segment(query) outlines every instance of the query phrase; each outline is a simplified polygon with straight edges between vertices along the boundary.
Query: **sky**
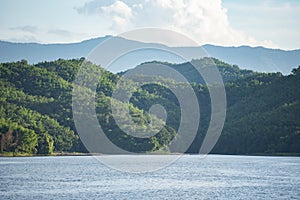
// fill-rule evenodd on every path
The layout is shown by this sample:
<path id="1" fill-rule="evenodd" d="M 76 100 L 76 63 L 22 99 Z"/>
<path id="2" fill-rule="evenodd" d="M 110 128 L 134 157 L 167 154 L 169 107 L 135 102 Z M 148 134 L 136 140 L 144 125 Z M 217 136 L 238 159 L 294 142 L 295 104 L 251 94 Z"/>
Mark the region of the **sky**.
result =
<path id="1" fill-rule="evenodd" d="M 117 35 L 130 30 L 149 27 L 169 29 L 186 35 L 195 41 L 200 45 L 205 44 L 211 44 L 225 46 L 239 46 L 243 45 L 256 46 L 262 46 L 270 48 L 278 48 L 287 50 L 300 49 L 300 0 L 256 0 L 248 1 L 226 0 L 112 0 L 8 0 L 0 0 L 0 40 L 15 42 L 63 43 L 77 42 L 92 38 L 108 35 Z"/>

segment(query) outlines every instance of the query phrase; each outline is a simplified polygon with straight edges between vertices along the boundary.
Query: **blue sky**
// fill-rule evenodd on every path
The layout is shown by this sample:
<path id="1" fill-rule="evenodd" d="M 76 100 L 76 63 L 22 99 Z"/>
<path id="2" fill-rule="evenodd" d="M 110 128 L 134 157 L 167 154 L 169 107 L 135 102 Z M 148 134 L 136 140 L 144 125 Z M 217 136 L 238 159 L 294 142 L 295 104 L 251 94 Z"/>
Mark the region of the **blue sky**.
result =
<path id="1" fill-rule="evenodd" d="M 241 45 L 260 46 L 285 49 L 300 49 L 300 0 L 260 0 L 246 1 L 224 0 L 107 0 L 22 0 L 0 0 L 0 40 L 20 42 L 62 43 L 75 42 L 91 38 L 108 35 L 116 35 L 137 28 L 150 27 L 165 28 L 186 34 L 200 44 L 211 44 L 227 46 L 237 46 Z"/>

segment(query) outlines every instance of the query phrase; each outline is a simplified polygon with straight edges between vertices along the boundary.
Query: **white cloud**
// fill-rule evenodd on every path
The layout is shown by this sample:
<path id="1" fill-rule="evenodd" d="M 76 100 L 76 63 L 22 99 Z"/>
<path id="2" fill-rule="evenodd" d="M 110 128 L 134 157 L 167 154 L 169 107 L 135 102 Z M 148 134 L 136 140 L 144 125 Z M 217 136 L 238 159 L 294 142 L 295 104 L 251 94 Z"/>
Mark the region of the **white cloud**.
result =
<path id="1" fill-rule="evenodd" d="M 19 30 L 25 32 L 32 33 L 36 33 L 38 31 L 38 27 L 34 26 L 26 25 L 27 26 L 15 27 L 9 29 L 12 30 Z"/>
<path id="2" fill-rule="evenodd" d="M 119 30 L 125 31 L 128 26 L 133 15 L 132 12 L 131 8 L 128 5 L 121 1 L 116 1 L 116 2 L 108 6 L 102 6 L 101 9 L 105 15 L 109 18 L 111 18 L 113 23 L 112 28 Z"/>
<path id="3" fill-rule="evenodd" d="M 246 45 L 255 46 L 262 45 L 272 47 L 276 46 L 269 41 L 257 41 L 253 38 L 240 31 L 233 29 L 230 24 L 228 20 L 227 14 L 227 10 L 222 7 L 222 1 L 220 0 L 200 1 L 202 0 L 170 0 L 160 1 L 158 0 L 153 2 L 161 12 L 168 11 L 172 13 L 172 16 L 169 24 L 165 24 L 169 27 L 187 34 L 199 43 L 202 44 L 234 45 L 236 46 L 241 45 Z"/>
<path id="4" fill-rule="evenodd" d="M 0 38 L 7 38 L 6 41 L 17 42 L 27 42 L 48 43 L 57 43 L 59 40 L 59 43 L 64 43 L 75 42 L 82 41 L 77 39 L 84 36 L 83 35 L 77 34 L 67 30 L 55 27 L 45 27 L 47 26 L 36 28 L 30 28 L 36 26 L 32 26 L 28 25 L 23 27 L 18 27 L 7 29 L 0 28 Z M 85 39 L 89 39 L 90 37 L 89 38 L 85 38 Z M 40 39 L 43 38 L 43 40 Z"/>
<path id="5" fill-rule="evenodd" d="M 133 4 L 132 7 L 135 8 L 143 9 L 143 4 L 139 3 L 137 4 Z"/>
<path id="6" fill-rule="evenodd" d="M 107 35 L 116 35 L 137 28 L 151 27 L 160 28 L 165 28 L 180 32 L 191 37 L 200 44 L 209 43 L 219 45 L 227 45 L 232 46 L 243 45 L 275 47 L 274 43 L 285 49 L 299 49 L 299 28 L 300 24 L 299 17 L 300 1 L 291 0 L 287 1 L 274 0 L 260 0 L 248 1 L 220 0 L 80 0 L 64 1 L 52 0 L 39 3 L 33 0 L 29 0 L 25 2 L 21 1 L 17 7 L 14 1 L 6 0 L 2 0 L 6 6 L 0 7 L 1 22 L 0 25 L 0 39 L 9 41 L 14 40 L 25 41 L 32 39 L 32 41 L 40 41 L 45 43 L 58 42 L 72 42 Z M 70 33 L 60 31 L 61 34 L 53 34 L 54 32 L 48 30 L 55 30 L 57 29 L 69 31 Z"/>
<path id="7" fill-rule="evenodd" d="M 68 37 L 72 35 L 71 32 L 67 31 L 69 30 L 59 29 L 51 29 L 53 30 L 48 30 L 47 33 L 54 34 L 59 36 Z"/>
<path id="8" fill-rule="evenodd" d="M 172 8 L 172 0 L 155 0 L 154 2 L 158 7 L 165 8 Z M 176 1 L 179 2 L 181 1 Z"/>
<path id="9" fill-rule="evenodd" d="M 259 41 L 243 32 L 235 29 L 230 25 L 227 14 L 227 10 L 222 5 L 222 0 L 153 0 L 133 1 L 131 0 L 105 1 L 94 0 L 77 9 L 77 11 L 83 13 L 103 15 L 111 24 L 110 34 L 112 32 L 116 34 L 136 28 L 149 27 L 166 28 L 186 34 L 200 44 L 212 44 L 230 46 L 248 45 L 253 46 L 277 47 L 270 41 Z"/>
<path id="10" fill-rule="evenodd" d="M 131 9 L 128 5 L 121 1 L 116 1 L 116 2 L 112 4 L 109 6 L 102 6 L 101 9 L 105 12 L 111 14 L 116 14 L 121 16 L 125 18 L 129 18 L 132 17 L 132 13 Z"/>

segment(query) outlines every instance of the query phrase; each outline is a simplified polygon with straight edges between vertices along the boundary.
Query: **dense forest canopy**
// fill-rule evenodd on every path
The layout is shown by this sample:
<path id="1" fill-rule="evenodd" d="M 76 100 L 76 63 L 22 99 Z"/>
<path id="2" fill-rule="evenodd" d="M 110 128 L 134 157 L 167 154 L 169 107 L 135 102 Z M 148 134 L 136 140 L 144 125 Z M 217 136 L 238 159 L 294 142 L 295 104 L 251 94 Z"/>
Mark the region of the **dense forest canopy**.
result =
<path id="1" fill-rule="evenodd" d="M 84 58 L 68 60 L 60 59 L 52 62 L 43 62 L 33 65 L 28 64 L 26 60 L 0 64 L 0 120 L 1 152 L 8 152 L 38 154 L 50 154 L 54 152 L 87 152 L 81 141 L 74 124 L 72 109 L 72 98 L 73 82 Z M 284 76 L 280 73 L 259 73 L 248 70 L 242 70 L 234 65 L 230 65 L 216 59 L 212 59 L 219 70 L 225 85 L 227 100 L 227 116 L 222 134 L 212 153 L 231 154 L 286 153 L 300 153 L 300 67 L 293 70 L 290 75 Z M 121 127 L 127 129 L 138 129 L 142 132 L 151 119 L 155 119 L 158 125 L 162 120 L 148 113 L 149 108 L 155 104 L 160 104 L 167 110 L 167 116 L 166 123 L 159 133 L 149 138 L 139 138 L 127 134 L 118 127 L 112 114 L 110 103 L 115 100 L 111 96 L 117 82 L 122 74 L 113 74 L 101 68 L 103 73 L 98 83 L 95 107 L 99 123 L 110 140 L 115 144 L 123 149 L 133 152 L 146 152 L 159 150 L 170 151 L 167 147 L 172 140 L 176 140 L 176 134 L 180 121 L 180 107 L 175 95 L 164 85 L 168 80 L 157 78 L 160 84 L 149 84 L 139 88 L 133 94 L 128 105 L 121 102 L 116 102 L 120 108 L 128 107 L 133 121 L 140 126 Z M 189 63 L 176 64 L 164 63 L 184 75 L 191 85 L 197 96 L 201 111 L 199 128 L 196 137 L 186 152 L 193 153 L 198 153 L 208 126 L 211 114 L 209 93 L 203 79 L 196 74 L 191 63 L 196 62 L 203 67 L 208 67 L 206 58 L 199 60 L 194 60 Z M 129 120 L 121 112 L 117 115 L 124 121 Z M 136 86 L 133 81 L 128 80 L 126 83 L 128 87 Z M 185 89 L 186 85 L 178 82 L 178 87 Z M 82 88 L 83 93 L 89 88 Z M 154 131 L 158 127 L 152 127 Z M 94 65 L 95 69 L 100 67 Z"/>

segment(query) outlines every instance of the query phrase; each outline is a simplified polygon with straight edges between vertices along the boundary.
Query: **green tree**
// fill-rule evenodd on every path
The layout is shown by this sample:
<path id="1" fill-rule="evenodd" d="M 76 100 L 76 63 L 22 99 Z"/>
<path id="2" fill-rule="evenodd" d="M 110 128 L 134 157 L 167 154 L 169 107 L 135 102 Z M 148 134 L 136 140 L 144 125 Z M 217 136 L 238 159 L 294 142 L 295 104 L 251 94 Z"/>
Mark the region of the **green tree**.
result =
<path id="1" fill-rule="evenodd" d="M 38 141 L 37 153 L 40 154 L 52 154 L 54 149 L 54 141 L 52 137 L 48 134 L 44 134 L 41 136 L 39 136 Z"/>

